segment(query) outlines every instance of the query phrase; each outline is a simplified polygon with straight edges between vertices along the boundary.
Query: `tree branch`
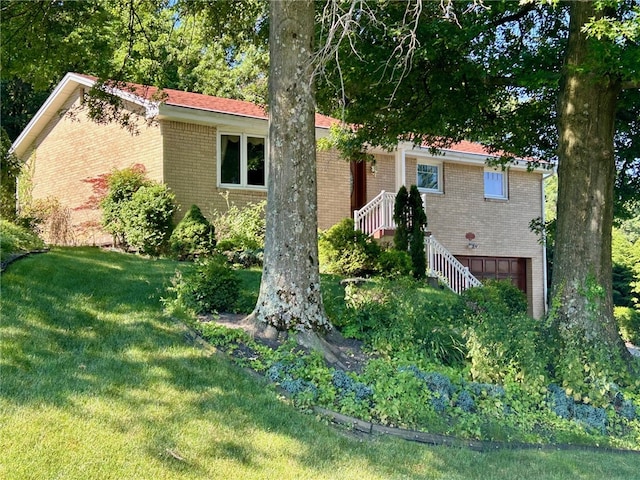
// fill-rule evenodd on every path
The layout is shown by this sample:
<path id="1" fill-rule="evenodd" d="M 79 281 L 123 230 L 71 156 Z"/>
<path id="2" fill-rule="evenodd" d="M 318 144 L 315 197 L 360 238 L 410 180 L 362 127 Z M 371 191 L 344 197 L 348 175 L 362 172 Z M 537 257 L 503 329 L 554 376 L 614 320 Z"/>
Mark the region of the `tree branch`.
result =
<path id="1" fill-rule="evenodd" d="M 490 24 L 494 27 L 500 26 L 508 23 L 517 21 L 523 18 L 528 14 L 536 9 L 537 3 L 531 2 L 526 4 L 518 11 L 495 20 Z"/>
<path id="2" fill-rule="evenodd" d="M 623 90 L 625 90 L 640 89 L 640 80 L 635 80 L 637 81 L 631 81 L 623 82 L 621 86 Z"/>

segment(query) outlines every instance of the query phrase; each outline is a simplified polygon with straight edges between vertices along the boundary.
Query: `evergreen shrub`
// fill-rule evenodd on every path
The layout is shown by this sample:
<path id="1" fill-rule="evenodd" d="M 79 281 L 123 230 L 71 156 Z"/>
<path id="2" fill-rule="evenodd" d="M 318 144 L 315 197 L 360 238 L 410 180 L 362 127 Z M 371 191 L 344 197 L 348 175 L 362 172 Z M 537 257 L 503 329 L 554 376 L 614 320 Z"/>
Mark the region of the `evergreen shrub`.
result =
<path id="1" fill-rule="evenodd" d="M 180 259 L 193 259 L 197 257 L 212 254 L 216 243 L 214 225 L 206 219 L 197 205 L 192 205 L 190 209 L 172 232 L 169 242 L 171 253 Z"/>
<path id="2" fill-rule="evenodd" d="M 396 226 L 396 230 L 394 236 L 394 245 L 396 249 L 403 252 L 408 251 L 410 255 L 412 267 L 412 273 L 415 279 L 423 279 L 426 275 L 426 261 L 424 245 L 424 231 L 427 225 L 427 218 L 419 191 L 417 185 L 411 185 L 409 192 L 404 185 L 399 190 L 395 199 L 393 216 Z"/>
<path id="3" fill-rule="evenodd" d="M 427 219 L 420 194 L 416 185 L 412 185 L 409 194 L 409 205 L 411 213 L 411 230 L 409 236 L 409 249 L 413 265 L 412 272 L 415 279 L 424 279 L 426 275 L 426 261 L 424 241 L 424 231 L 427 225 Z"/>
<path id="4" fill-rule="evenodd" d="M 409 241 L 411 214 L 409 204 L 409 194 L 406 186 L 402 185 L 395 197 L 393 218 L 396 225 L 396 229 L 394 233 L 394 245 L 397 250 L 405 252 L 409 250 Z"/>
<path id="5" fill-rule="evenodd" d="M 116 245 L 126 246 L 125 231 L 126 227 L 124 210 L 134 194 L 140 187 L 151 184 L 151 181 L 145 178 L 145 168 L 141 165 L 136 165 L 131 167 L 114 171 L 107 176 L 107 193 L 100 203 L 102 211 L 102 224 L 106 231 L 112 234 Z"/>

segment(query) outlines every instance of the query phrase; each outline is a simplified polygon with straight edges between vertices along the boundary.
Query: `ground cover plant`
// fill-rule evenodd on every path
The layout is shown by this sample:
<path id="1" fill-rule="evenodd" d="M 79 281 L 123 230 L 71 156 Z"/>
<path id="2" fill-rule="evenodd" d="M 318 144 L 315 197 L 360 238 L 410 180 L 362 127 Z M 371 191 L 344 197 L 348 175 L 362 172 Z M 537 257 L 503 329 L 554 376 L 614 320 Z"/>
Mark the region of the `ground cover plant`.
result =
<path id="1" fill-rule="evenodd" d="M 409 278 L 349 282 L 343 290 L 326 290 L 325 302 L 335 325 L 345 336 L 358 339 L 372 358 L 356 371 L 342 372 L 326 365 L 319 356 L 298 351 L 294 341 L 283 345 L 276 351 L 261 346 L 248 336 L 221 326 L 214 321 L 186 320 L 206 338 L 235 355 L 241 363 L 265 375 L 290 394 L 295 404 L 303 408 L 318 405 L 368 421 L 388 425 L 491 441 L 601 445 L 626 449 L 638 449 L 640 444 L 640 400 L 636 389 L 607 384 L 599 398 L 556 384 L 547 369 L 548 364 L 544 344 L 544 324 L 526 316 L 526 299 L 513 285 L 502 282 L 488 282 L 484 287 L 470 290 L 460 297 L 443 290 L 430 288 Z M 241 350 L 249 345 L 251 353 Z"/>
<path id="2" fill-rule="evenodd" d="M 196 347 L 185 341 L 185 327 L 164 314 L 160 299 L 176 268 L 193 268 L 187 264 L 85 248 L 79 249 L 55 249 L 50 253 L 18 261 L 2 274 L 0 366 L 0 446 L 3 452 L 0 475 L 6 479 L 53 478 L 83 479 L 88 478 L 190 479 L 201 478 L 428 479 L 508 479 L 519 478 L 564 479 L 632 479 L 640 467 L 639 456 L 593 451 L 502 451 L 482 453 L 444 447 L 433 447 L 381 437 L 365 441 L 330 427 L 313 416 L 298 412 L 263 380 L 257 379 L 211 350 Z M 345 397 L 367 396 L 367 389 L 338 372 L 330 379 Z M 258 271 L 242 271 L 240 277 L 254 284 Z"/>

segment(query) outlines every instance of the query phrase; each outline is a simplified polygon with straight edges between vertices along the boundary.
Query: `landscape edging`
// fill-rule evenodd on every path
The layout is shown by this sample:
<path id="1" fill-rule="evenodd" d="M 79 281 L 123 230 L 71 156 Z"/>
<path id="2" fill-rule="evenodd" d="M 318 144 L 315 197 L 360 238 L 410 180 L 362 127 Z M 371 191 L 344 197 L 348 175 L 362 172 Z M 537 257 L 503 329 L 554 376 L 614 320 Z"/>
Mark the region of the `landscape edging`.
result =
<path id="1" fill-rule="evenodd" d="M 0 263 L 0 273 L 3 273 L 9 265 L 20 259 L 24 258 L 33 254 L 45 253 L 49 252 L 48 247 L 47 249 L 33 250 L 34 251 L 25 252 L 14 254 L 10 254 L 8 258 L 4 261 Z"/>
<path id="2" fill-rule="evenodd" d="M 542 450 L 547 451 L 570 450 L 588 451 L 606 453 L 615 453 L 640 455 L 640 450 L 618 449 L 610 447 L 598 447 L 586 445 L 566 444 L 533 444 L 518 442 L 497 442 L 480 440 L 466 439 L 445 435 L 385 426 L 346 415 L 318 406 L 313 406 L 312 411 L 317 415 L 325 417 L 337 425 L 348 427 L 357 432 L 372 437 L 379 435 L 388 435 L 406 440 L 429 445 L 463 448 L 479 452 L 485 452 L 501 450 Z M 221 354 L 228 359 L 233 360 L 227 353 L 211 344 L 195 330 L 177 318 L 171 317 L 183 327 L 185 339 L 210 353 Z M 250 368 L 239 366 L 248 374 L 269 384 L 274 385 L 263 375 Z M 290 399 L 290 393 L 275 385 L 279 393 Z"/>

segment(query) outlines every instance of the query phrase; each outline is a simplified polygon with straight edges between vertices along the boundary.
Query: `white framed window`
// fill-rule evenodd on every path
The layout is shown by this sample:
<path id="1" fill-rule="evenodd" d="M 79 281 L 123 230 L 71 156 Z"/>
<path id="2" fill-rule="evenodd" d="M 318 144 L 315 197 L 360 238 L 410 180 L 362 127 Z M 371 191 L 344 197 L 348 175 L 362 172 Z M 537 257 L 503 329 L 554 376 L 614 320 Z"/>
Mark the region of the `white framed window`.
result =
<path id="1" fill-rule="evenodd" d="M 219 185 L 229 187 L 260 188 L 266 188 L 266 173 L 267 169 L 266 140 L 265 136 L 241 133 L 231 133 L 219 132 L 218 137 L 218 143 L 217 164 Z"/>
<path id="2" fill-rule="evenodd" d="M 419 190 L 425 192 L 435 192 L 440 193 L 443 191 L 442 186 L 442 164 L 438 162 L 428 162 L 418 159 L 416 177 L 416 184 Z"/>
<path id="3" fill-rule="evenodd" d="M 484 169 L 484 194 L 485 198 L 498 199 L 508 199 L 507 171 L 504 171 L 492 169 Z"/>

